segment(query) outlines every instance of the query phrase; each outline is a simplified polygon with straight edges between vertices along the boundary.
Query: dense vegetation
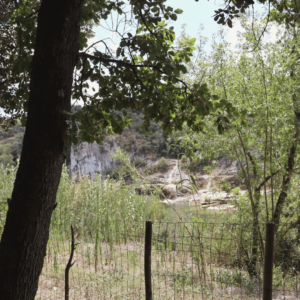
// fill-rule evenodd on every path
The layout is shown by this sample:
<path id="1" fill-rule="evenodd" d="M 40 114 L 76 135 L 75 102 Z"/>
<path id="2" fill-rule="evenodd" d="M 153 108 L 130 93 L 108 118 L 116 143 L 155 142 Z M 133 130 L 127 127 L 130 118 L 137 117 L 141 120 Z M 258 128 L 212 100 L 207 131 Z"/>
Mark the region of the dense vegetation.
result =
<path id="1" fill-rule="evenodd" d="M 138 154 L 151 154 L 157 157 L 176 157 L 184 150 L 178 142 L 175 142 L 176 135 L 174 134 L 170 136 L 164 135 L 159 123 L 151 122 L 150 126 L 148 131 L 145 131 L 142 126 L 143 122 L 143 114 L 137 111 L 131 110 L 128 114 L 132 117 L 132 121 L 128 127 L 129 128 L 125 128 L 123 132 L 118 139 L 121 148 L 122 148 L 129 152 L 134 152 Z"/>
<path id="2" fill-rule="evenodd" d="M 269 40 L 265 37 L 259 41 L 257 38 L 265 21 L 250 21 L 246 18 L 241 18 L 243 33 L 235 50 L 227 43 L 222 32 L 217 36 L 209 55 L 200 46 L 194 62 L 190 64 L 190 80 L 195 80 L 207 84 L 208 88 L 221 99 L 226 99 L 237 111 L 231 114 L 212 114 L 204 119 L 206 129 L 199 133 L 191 132 L 186 134 L 181 140 L 190 159 L 210 159 L 214 157 L 227 156 L 238 163 L 241 175 L 245 181 L 247 194 L 237 202 L 238 210 L 231 219 L 241 223 L 252 222 L 252 236 L 253 248 L 246 251 L 247 255 L 250 259 L 247 266 L 249 270 L 255 270 L 258 257 L 263 255 L 264 251 L 263 236 L 264 229 L 263 224 L 268 221 L 273 221 L 276 225 L 276 239 L 281 240 L 300 223 L 299 198 L 300 194 L 298 188 L 300 180 L 298 168 L 300 156 L 299 145 L 300 124 L 299 63 L 299 45 L 300 33 L 297 27 L 276 28 L 277 34 L 275 41 Z M 283 223 L 288 223 L 287 229 L 283 232 L 277 228 Z M 253 271 L 252 276 L 258 275 Z"/>
<path id="3" fill-rule="evenodd" d="M 0 129 L 0 164 L 2 164 L 5 166 L 17 165 L 17 160 L 20 156 L 23 142 L 23 138 L 25 129 L 24 126 L 23 128 L 19 122 L 18 124 L 6 131 L 2 129 Z"/>

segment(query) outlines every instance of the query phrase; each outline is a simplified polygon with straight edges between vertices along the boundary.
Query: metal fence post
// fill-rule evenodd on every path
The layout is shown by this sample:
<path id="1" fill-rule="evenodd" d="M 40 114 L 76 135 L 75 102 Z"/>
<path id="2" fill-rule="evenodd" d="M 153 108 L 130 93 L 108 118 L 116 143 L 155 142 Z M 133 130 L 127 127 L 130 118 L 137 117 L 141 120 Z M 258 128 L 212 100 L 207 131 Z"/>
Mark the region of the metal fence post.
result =
<path id="1" fill-rule="evenodd" d="M 266 234 L 265 243 L 264 264 L 263 285 L 263 300 L 272 300 L 272 290 L 273 270 L 274 248 L 274 243 L 275 223 L 273 222 L 267 222 L 266 225 Z"/>
<path id="2" fill-rule="evenodd" d="M 145 238 L 145 250 L 144 261 L 145 281 L 145 288 L 146 300 L 152 300 L 152 291 L 151 272 L 151 254 L 152 234 L 152 222 L 148 221 L 146 221 Z"/>

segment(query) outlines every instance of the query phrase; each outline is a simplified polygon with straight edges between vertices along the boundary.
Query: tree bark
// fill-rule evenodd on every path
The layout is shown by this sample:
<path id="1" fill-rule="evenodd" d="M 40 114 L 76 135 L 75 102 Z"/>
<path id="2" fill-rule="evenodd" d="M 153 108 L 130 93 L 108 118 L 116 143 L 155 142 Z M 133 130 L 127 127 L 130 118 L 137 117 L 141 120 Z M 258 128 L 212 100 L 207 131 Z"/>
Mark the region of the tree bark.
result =
<path id="1" fill-rule="evenodd" d="M 298 124 L 296 124 L 296 127 L 295 140 L 289 151 L 288 161 L 287 164 L 286 173 L 283 177 L 280 194 L 279 194 L 277 202 L 272 220 L 276 223 L 275 230 L 275 235 L 277 232 L 280 221 L 281 214 L 287 197 L 288 195 L 288 190 L 291 182 L 295 164 L 295 159 L 297 150 L 297 146 L 299 134 Z"/>
<path id="2" fill-rule="evenodd" d="M 70 111 L 70 105 L 73 71 L 78 55 L 81 11 L 83 0 L 43 0 L 39 12 L 35 50 L 31 68 L 31 79 L 27 122 L 19 168 L 16 177 L 14 188 L 0 245 L 0 298 L 4 300 L 33 300 L 37 291 L 39 278 L 43 265 L 49 233 L 50 220 L 54 207 L 64 159 L 64 135 L 66 128 L 66 116 L 63 111 Z"/>

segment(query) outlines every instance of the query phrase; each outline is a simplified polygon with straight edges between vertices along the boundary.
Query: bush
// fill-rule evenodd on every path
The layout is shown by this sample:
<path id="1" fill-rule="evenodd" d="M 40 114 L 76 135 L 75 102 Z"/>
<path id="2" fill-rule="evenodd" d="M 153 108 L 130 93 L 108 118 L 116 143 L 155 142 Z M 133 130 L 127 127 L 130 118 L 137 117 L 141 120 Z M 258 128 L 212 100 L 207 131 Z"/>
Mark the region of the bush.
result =
<path id="1" fill-rule="evenodd" d="M 158 170 L 161 171 L 167 171 L 167 170 L 169 166 L 169 164 L 168 160 L 163 157 L 158 161 L 158 163 L 156 165 Z"/>
<path id="2" fill-rule="evenodd" d="M 188 161 L 188 159 L 186 155 L 183 155 L 181 158 L 181 162 L 183 163 L 187 163 Z"/>
<path id="3" fill-rule="evenodd" d="M 150 152 L 151 151 L 151 147 L 150 143 L 149 143 L 146 141 L 141 144 L 142 145 L 137 146 L 137 150 L 142 153 Z"/>
<path id="4" fill-rule="evenodd" d="M 132 176 L 132 172 L 130 168 L 129 167 L 125 165 L 122 165 L 117 168 L 118 169 L 114 169 L 110 172 L 109 176 L 114 179 L 116 180 L 120 180 L 124 179 L 126 181 L 131 181 L 133 180 Z"/>
<path id="5" fill-rule="evenodd" d="M 167 170 L 169 166 L 169 163 L 167 159 L 163 158 L 161 158 L 157 163 L 144 169 L 144 173 L 148 175 L 152 175 L 151 174 L 161 171 L 160 172 L 168 171 Z"/>
<path id="6" fill-rule="evenodd" d="M 204 167 L 203 168 L 204 172 L 209 175 L 212 171 L 213 170 L 212 166 L 206 166 Z"/>
<path id="7" fill-rule="evenodd" d="M 147 161 L 140 158 L 141 157 L 136 157 L 135 159 L 134 157 L 133 164 L 136 168 L 138 168 L 143 167 L 147 165 Z"/>
<path id="8" fill-rule="evenodd" d="M 223 182 L 221 186 L 222 191 L 230 192 L 229 191 L 231 190 L 231 186 L 230 183 L 227 182 Z"/>
<path id="9" fill-rule="evenodd" d="M 235 187 L 237 188 L 232 189 L 231 192 L 233 195 L 239 195 L 240 193 L 240 187 Z"/>

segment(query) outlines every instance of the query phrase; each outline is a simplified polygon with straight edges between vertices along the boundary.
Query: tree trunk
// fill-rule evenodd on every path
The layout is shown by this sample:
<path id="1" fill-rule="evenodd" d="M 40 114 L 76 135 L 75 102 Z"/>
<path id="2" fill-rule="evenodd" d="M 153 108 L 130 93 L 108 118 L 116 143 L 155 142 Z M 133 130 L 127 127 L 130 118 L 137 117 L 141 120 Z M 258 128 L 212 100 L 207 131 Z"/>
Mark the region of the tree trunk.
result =
<path id="1" fill-rule="evenodd" d="M 70 111 L 70 102 L 73 72 L 79 49 L 80 16 L 83 0 L 43 0 L 39 12 L 35 50 L 31 68 L 31 80 L 27 123 L 20 163 L 0 245 L 0 298 L 7 300 L 33 300 L 37 291 L 39 278 L 43 265 L 49 233 L 49 228 L 64 160 L 64 135 L 66 128 L 66 116 L 63 111 Z"/>

